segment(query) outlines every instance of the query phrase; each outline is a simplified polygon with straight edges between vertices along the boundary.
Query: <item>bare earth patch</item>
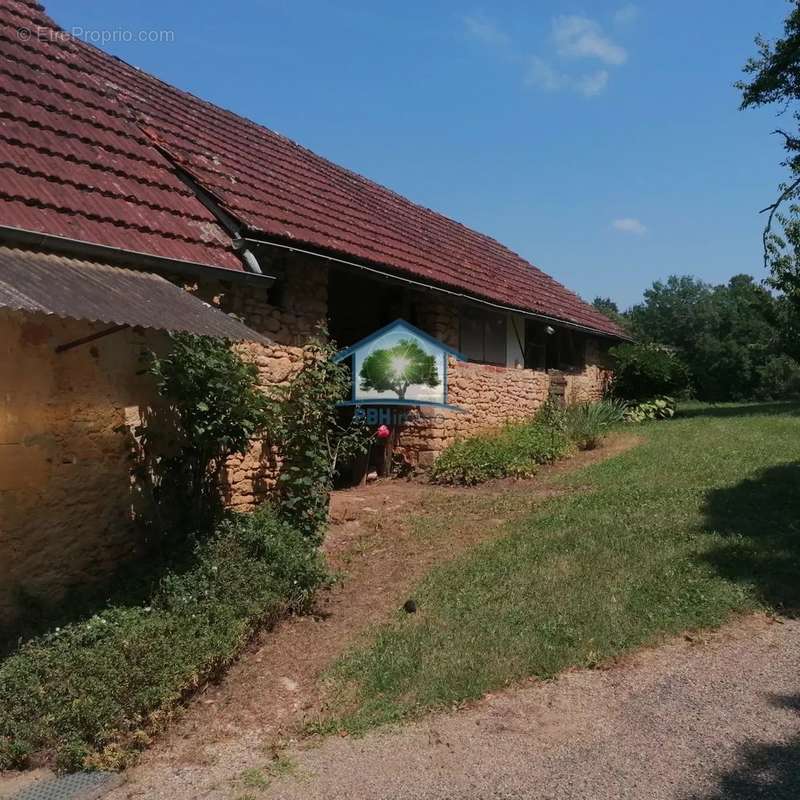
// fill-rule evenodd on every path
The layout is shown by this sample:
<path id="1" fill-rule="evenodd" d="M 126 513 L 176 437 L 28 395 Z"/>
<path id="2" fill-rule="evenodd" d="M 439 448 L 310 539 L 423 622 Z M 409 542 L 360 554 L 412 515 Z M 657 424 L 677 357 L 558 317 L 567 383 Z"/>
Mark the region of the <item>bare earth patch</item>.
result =
<path id="1" fill-rule="evenodd" d="M 118 800 L 135 797 L 158 798 L 237 797 L 254 793 L 247 780 L 257 781 L 251 770 L 274 759 L 288 742 L 299 737 L 306 724 L 318 718 L 326 705 L 321 675 L 369 626 L 381 622 L 403 604 L 414 585 L 437 563 L 498 534 L 505 522 L 527 513 L 544 499 L 567 490 L 558 484 L 558 476 L 621 453 L 640 442 L 635 435 L 619 435 L 608 440 L 603 446 L 542 470 L 534 480 L 500 481 L 469 489 L 429 486 L 403 481 L 386 481 L 333 494 L 332 525 L 324 546 L 331 565 L 342 578 L 322 599 L 314 616 L 290 618 L 273 630 L 262 633 L 218 685 L 210 685 L 194 699 L 181 718 L 128 775 L 128 784 L 110 795 Z M 450 518 L 447 526 L 429 524 L 426 511 L 435 510 L 440 521 L 444 509 Z"/>

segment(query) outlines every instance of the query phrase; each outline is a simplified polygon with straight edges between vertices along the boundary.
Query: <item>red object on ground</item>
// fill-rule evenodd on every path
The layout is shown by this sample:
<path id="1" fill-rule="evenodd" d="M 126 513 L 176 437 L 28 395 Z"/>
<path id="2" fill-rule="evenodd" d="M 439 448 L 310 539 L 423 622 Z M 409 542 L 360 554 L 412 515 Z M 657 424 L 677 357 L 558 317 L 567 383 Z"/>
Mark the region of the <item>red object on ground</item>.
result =
<path id="1" fill-rule="evenodd" d="M 387 439 L 391 435 L 391 431 L 389 427 L 385 425 L 382 425 L 377 428 L 376 434 L 379 439 Z"/>

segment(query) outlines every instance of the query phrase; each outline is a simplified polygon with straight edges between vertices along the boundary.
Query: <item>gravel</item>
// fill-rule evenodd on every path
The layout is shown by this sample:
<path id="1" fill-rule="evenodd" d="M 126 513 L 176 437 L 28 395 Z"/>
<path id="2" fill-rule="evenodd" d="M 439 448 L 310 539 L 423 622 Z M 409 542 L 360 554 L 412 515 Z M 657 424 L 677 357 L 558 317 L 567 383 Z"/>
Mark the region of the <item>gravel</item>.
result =
<path id="1" fill-rule="evenodd" d="M 475 798 L 588 798 L 670 798 L 720 800 L 800 798 L 800 621 L 753 617 L 739 620 L 716 634 L 689 636 L 636 655 L 606 670 L 573 671 L 549 683 L 532 684 L 486 698 L 469 709 L 432 717 L 396 730 L 375 732 L 360 739 L 332 738 L 315 747 L 299 747 L 286 753 L 298 767 L 295 776 L 274 780 L 261 796 L 289 800 L 362 798 L 394 800 L 471 800 Z"/>

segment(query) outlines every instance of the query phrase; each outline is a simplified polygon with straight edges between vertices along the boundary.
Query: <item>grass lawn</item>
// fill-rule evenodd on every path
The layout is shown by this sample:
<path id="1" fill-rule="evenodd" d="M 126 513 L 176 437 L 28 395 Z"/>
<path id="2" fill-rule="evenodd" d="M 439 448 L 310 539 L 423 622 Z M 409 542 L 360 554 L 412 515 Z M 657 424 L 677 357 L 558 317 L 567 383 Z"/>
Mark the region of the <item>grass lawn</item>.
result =
<path id="1" fill-rule="evenodd" d="M 800 607 L 800 404 L 689 407 L 676 419 L 640 427 L 647 441 L 629 452 L 563 478 L 580 490 L 545 502 L 531 514 L 508 525 L 505 536 L 474 549 L 429 573 L 415 593 L 420 612 L 412 616 L 399 613 L 393 621 L 372 631 L 369 638 L 332 668 L 337 714 L 323 726 L 357 732 L 373 725 L 410 716 L 425 710 L 452 706 L 528 676 L 549 677 L 570 666 L 590 666 L 682 630 L 717 626 L 736 613 L 759 609 L 789 612 Z M 447 530 L 448 518 L 445 508 L 438 519 L 426 519 L 426 527 Z M 496 501 L 487 496 L 487 518 Z"/>

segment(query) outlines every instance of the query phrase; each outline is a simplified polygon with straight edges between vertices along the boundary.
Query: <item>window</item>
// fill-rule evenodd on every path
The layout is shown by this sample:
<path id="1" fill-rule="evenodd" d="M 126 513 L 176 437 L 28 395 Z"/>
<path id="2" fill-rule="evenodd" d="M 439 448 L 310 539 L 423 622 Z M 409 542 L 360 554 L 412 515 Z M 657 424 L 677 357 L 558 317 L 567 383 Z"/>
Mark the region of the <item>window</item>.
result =
<path id="1" fill-rule="evenodd" d="M 583 369 L 585 365 L 585 350 L 586 338 L 582 333 L 566 328 L 557 328 L 532 320 L 527 320 L 525 331 L 525 367 L 531 369 L 565 370 L 572 369 Z M 548 328 L 554 332 L 548 334 Z"/>
<path id="2" fill-rule="evenodd" d="M 544 324 L 528 319 L 525 323 L 524 358 L 524 368 L 542 370 L 546 368 L 547 339 L 548 339 Z"/>
<path id="3" fill-rule="evenodd" d="M 462 310 L 460 321 L 460 350 L 471 362 L 485 363 L 505 366 L 507 337 L 506 319 L 504 315 L 481 311 L 476 309 Z"/>

